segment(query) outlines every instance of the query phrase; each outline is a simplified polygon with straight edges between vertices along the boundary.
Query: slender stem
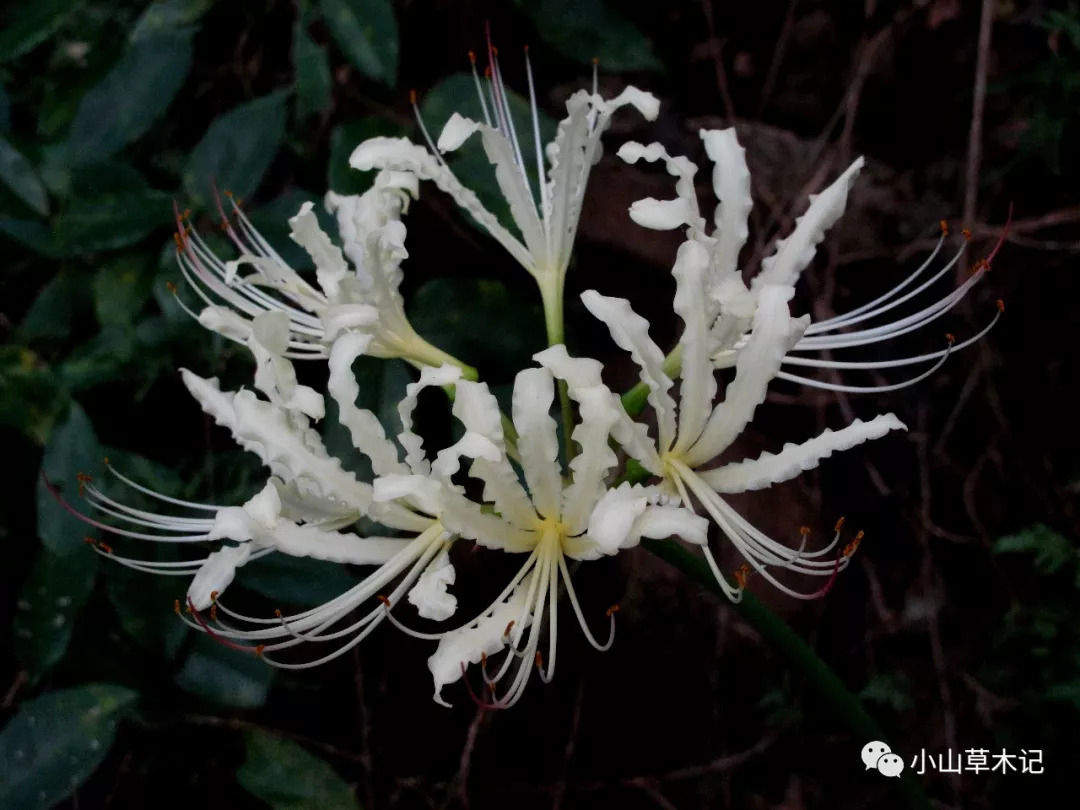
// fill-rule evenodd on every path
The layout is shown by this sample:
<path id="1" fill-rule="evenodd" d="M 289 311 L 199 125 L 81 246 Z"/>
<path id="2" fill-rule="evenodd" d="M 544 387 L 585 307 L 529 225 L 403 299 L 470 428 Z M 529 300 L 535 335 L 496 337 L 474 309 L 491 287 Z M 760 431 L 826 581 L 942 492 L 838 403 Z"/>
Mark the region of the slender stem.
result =
<path id="1" fill-rule="evenodd" d="M 404 359 L 416 368 L 422 371 L 425 366 L 437 367 L 447 364 L 457 367 L 462 370 L 464 379 L 474 381 L 478 380 L 478 370 L 418 337 L 412 349 Z"/>
<path id="2" fill-rule="evenodd" d="M 886 736 L 836 674 L 802 638 L 751 593 L 744 591 L 741 601 L 730 606 L 797 670 L 802 673 L 816 693 L 859 740 L 859 746 L 870 741 L 885 740 Z M 724 595 L 705 562 L 676 541 L 643 539 L 641 543 L 646 549 L 680 570 L 717 595 Z M 905 769 L 900 779 L 899 787 L 907 806 L 913 810 L 930 810 L 929 801 L 913 774 Z M 858 751 L 852 750 L 852 768 L 859 769 Z"/>
<path id="3" fill-rule="evenodd" d="M 564 343 L 564 291 L 565 273 L 560 273 L 552 277 L 551 283 L 540 282 L 540 287 L 544 310 L 548 347 Z M 558 380 L 557 385 L 562 420 L 564 453 L 566 464 L 572 459 L 574 454 L 571 436 L 573 428 L 573 415 L 566 381 Z"/>

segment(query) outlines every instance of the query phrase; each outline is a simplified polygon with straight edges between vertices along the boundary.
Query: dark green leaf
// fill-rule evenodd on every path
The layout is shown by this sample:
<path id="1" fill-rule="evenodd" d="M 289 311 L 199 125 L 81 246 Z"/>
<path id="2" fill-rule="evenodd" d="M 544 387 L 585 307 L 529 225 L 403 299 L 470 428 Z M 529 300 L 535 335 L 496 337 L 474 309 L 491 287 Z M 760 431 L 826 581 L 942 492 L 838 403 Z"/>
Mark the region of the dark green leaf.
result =
<path id="1" fill-rule="evenodd" d="M 43 339 L 62 339 L 70 334 L 76 311 L 84 303 L 89 292 L 88 280 L 84 275 L 62 270 L 41 289 L 19 327 L 17 334 L 20 339 L 28 342 Z"/>
<path id="2" fill-rule="evenodd" d="M 82 98 L 69 132 L 69 142 L 73 158 L 80 162 L 94 161 L 111 155 L 144 135 L 155 121 L 163 115 L 184 82 L 191 65 L 192 55 L 191 34 L 182 30 L 142 38 L 130 45 L 119 61 L 98 85 L 93 88 Z"/>
<path id="3" fill-rule="evenodd" d="M 372 186 L 372 177 L 370 173 L 359 171 L 350 167 L 348 161 L 354 149 L 364 140 L 378 136 L 399 137 L 407 134 L 403 127 L 381 118 L 370 117 L 336 127 L 331 133 L 330 142 L 330 158 L 328 170 L 329 189 L 339 194 L 361 194 Z"/>
<path id="4" fill-rule="evenodd" d="M 138 697 L 135 691 L 113 684 L 90 684 L 79 687 L 47 693 L 23 704 L 19 712 L 0 733 L 0 760 L 6 764 L 0 771 L 0 806 L 14 810 L 47 810 L 66 798 L 93 773 L 111 747 L 119 721 Z"/>
<path id="5" fill-rule="evenodd" d="M 1037 524 L 1021 532 L 997 539 L 993 547 L 994 553 L 1023 552 L 1035 554 L 1035 567 L 1045 573 L 1054 573 L 1071 561 L 1076 561 L 1080 555 L 1074 542 L 1044 524 Z"/>
<path id="6" fill-rule="evenodd" d="M 332 34 L 351 64 L 365 75 L 392 87 L 396 81 L 398 64 L 399 38 L 397 26 L 390 0 L 320 0 L 323 17 Z"/>
<path id="7" fill-rule="evenodd" d="M 194 648 L 175 679 L 176 684 L 184 690 L 216 703 L 241 708 L 255 708 L 264 704 L 275 669 L 252 653 L 233 650 L 206 636 L 200 636 Z"/>
<path id="8" fill-rule="evenodd" d="M 66 256 L 125 247 L 136 243 L 157 229 L 168 225 L 172 218 L 172 195 L 147 188 L 141 191 L 106 195 L 90 199 L 77 196 L 56 223 L 55 239 Z"/>
<path id="9" fill-rule="evenodd" d="M 242 199 L 254 192 L 279 149 L 285 129 L 285 93 L 278 92 L 241 105 L 215 120 L 192 153 L 184 172 L 184 185 L 192 202 L 205 208 L 213 199 L 212 186 L 231 191 Z"/>
<path id="10" fill-rule="evenodd" d="M 294 557 L 283 554 L 272 554 L 244 565 L 242 576 L 238 579 L 243 586 L 255 591 L 274 602 L 304 607 L 313 607 L 324 603 L 346 591 L 358 583 L 357 579 L 349 574 L 338 564 L 307 558 Z"/>
<path id="11" fill-rule="evenodd" d="M 293 57 L 296 73 L 297 97 L 297 115 L 302 118 L 325 111 L 330 106 L 332 86 L 328 57 L 325 49 L 311 39 L 298 18 L 294 33 L 293 48 Z"/>
<path id="12" fill-rule="evenodd" d="M 48 199 L 42 184 L 29 161 L 13 146 L 4 139 L 0 137 L 0 180 L 30 208 L 43 216 L 47 216 L 49 212 Z"/>
<path id="13" fill-rule="evenodd" d="M 10 99 L 4 87 L 0 84 L 0 133 L 5 135 L 9 134 L 11 130 L 10 109 Z"/>
<path id="14" fill-rule="evenodd" d="M 51 370 L 29 349 L 10 344 L 0 347 L 0 425 L 13 427 L 38 444 L 44 443 L 56 417 L 62 412 L 67 400 Z"/>
<path id="15" fill-rule="evenodd" d="M 12 240 L 40 255 L 51 258 L 59 257 L 60 251 L 55 242 L 52 230 L 48 225 L 36 220 L 27 220 L 4 216 L 0 216 L 0 232 Z"/>
<path id="16" fill-rule="evenodd" d="M 120 565 L 112 564 L 105 567 L 104 576 L 107 597 L 117 612 L 121 627 L 143 648 L 158 652 L 171 660 L 176 654 L 189 629 L 173 612 L 174 599 L 183 600 L 187 585 L 185 577 L 157 576 L 132 570 Z M 153 544 L 154 548 L 140 554 L 140 558 L 162 561 L 177 555 L 169 555 L 170 549 L 160 549 L 166 544 Z"/>
<path id="17" fill-rule="evenodd" d="M 124 367 L 135 359 L 137 347 L 134 337 L 128 329 L 114 326 L 104 327 L 95 337 L 83 343 L 66 358 L 57 368 L 57 374 L 62 383 L 69 391 L 76 393 L 110 381 L 120 374 Z"/>
<path id="18" fill-rule="evenodd" d="M 0 64 L 11 60 L 31 51 L 51 36 L 63 23 L 67 15 L 81 4 L 70 0 L 23 0 L 9 7 L 4 14 L 4 22 L 0 30 Z"/>
<path id="19" fill-rule="evenodd" d="M 464 362 L 482 369 L 485 377 L 512 376 L 515 370 L 529 365 L 532 354 L 544 345 L 545 333 L 540 303 L 522 300 L 500 282 L 492 280 L 437 278 L 426 283 L 417 292 L 408 309 L 410 320 L 420 335 L 434 345 Z"/>
<path id="20" fill-rule="evenodd" d="M 519 5 L 531 19 L 540 37 L 564 56 L 583 63 L 591 63 L 594 58 L 599 60 L 600 68 L 607 71 L 652 71 L 661 69 L 648 39 L 620 14 L 612 10 L 601 0 L 516 0 Z"/>
<path id="21" fill-rule="evenodd" d="M 248 731 L 246 735 L 247 759 L 237 772 L 237 779 L 244 788 L 275 810 L 305 810 L 312 807 L 321 810 L 360 810 L 350 786 L 327 763 L 311 754 L 298 744 L 284 738 L 261 731 Z"/>
<path id="22" fill-rule="evenodd" d="M 291 189 L 256 209 L 248 213 L 249 219 L 259 232 L 290 266 L 301 272 L 312 265 L 310 255 L 290 237 L 291 229 L 288 220 L 297 214 L 304 202 L 315 202 L 314 212 L 324 230 L 333 240 L 337 235 L 337 225 L 332 217 L 326 213 L 325 207 L 317 202 L 318 195 L 298 189 Z M 233 258 L 235 247 L 229 243 L 221 257 Z"/>
<path id="23" fill-rule="evenodd" d="M 146 9 L 135 24 L 130 36 L 130 42 L 138 42 L 165 34 L 171 34 L 195 22 L 208 10 L 213 6 L 214 0 L 154 0 Z"/>
<path id="24" fill-rule="evenodd" d="M 78 498 L 79 486 L 77 478 L 79 473 L 94 475 L 101 472 L 103 465 L 103 453 L 90 421 L 81 407 L 73 401 L 65 419 L 55 427 L 48 439 L 42 464 L 43 473 L 69 504 L 81 506 Z M 91 531 L 89 526 L 67 512 L 39 478 L 37 494 L 37 525 L 39 537 L 49 550 L 58 555 L 83 554 L 92 553 L 83 542 L 83 538 Z"/>
<path id="25" fill-rule="evenodd" d="M 100 326 L 130 326 L 150 294 L 151 277 L 145 256 L 141 254 L 128 254 L 116 258 L 104 264 L 94 277 L 94 305 L 96 315 Z"/>
<path id="26" fill-rule="evenodd" d="M 75 618 L 88 599 L 93 588 L 98 561 L 93 553 L 57 556 L 42 548 L 29 576 L 20 592 L 14 624 L 14 651 L 28 673 L 31 683 L 35 683 L 63 657 L 71 637 Z"/>

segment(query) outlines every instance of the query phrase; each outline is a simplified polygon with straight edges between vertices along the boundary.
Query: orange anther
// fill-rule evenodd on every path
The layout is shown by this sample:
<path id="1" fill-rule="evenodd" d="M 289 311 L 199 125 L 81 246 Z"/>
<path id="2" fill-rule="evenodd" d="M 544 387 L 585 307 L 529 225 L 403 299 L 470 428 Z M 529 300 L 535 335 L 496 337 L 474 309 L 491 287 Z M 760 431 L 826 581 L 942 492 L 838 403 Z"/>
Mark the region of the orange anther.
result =
<path id="1" fill-rule="evenodd" d="M 834 529 L 837 532 L 841 531 L 846 519 L 845 517 L 841 517 L 836 523 Z"/>
<path id="2" fill-rule="evenodd" d="M 110 463 L 110 461 L 108 456 L 103 456 L 103 461 L 104 465 L 108 466 Z"/>
<path id="3" fill-rule="evenodd" d="M 944 236 L 947 236 L 949 233 L 949 227 L 947 219 L 942 219 L 939 224 Z"/>
<path id="4" fill-rule="evenodd" d="M 209 613 L 210 617 L 213 621 L 217 621 L 216 604 L 211 604 Z"/>
<path id="5" fill-rule="evenodd" d="M 82 539 L 84 543 L 94 546 L 96 546 L 98 540 L 92 537 L 86 536 Z"/>
<path id="6" fill-rule="evenodd" d="M 620 610 L 620 606 L 618 604 L 614 604 L 607 609 L 605 614 L 607 617 L 611 617 Z"/>
<path id="7" fill-rule="evenodd" d="M 502 636 L 507 637 L 510 635 L 512 629 L 515 624 L 515 620 L 511 620 L 507 625 Z"/>
<path id="8" fill-rule="evenodd" d="M 231 199 L 234 197 L 233 192 L 230 192 L 232 191 L 227 189 L 223 192 L 226 197 L 227 197 Z"/>
<path id="9" fill-rule="evenodd" d="M 745 562 L 740 568 L 735 571 L 734 575 L 738 588 L 741 590 L 745 588 L 750 574 L 750 566 Z"/>
<path id="10" fill-rule="evenodd" d="M 497 47 L 492 45 L 491 48 L 492 53 L 496 58 L 498 55 L 498 49 Z"/>
<path id="11" fill-rule="evenodd" d="M 802 526 L 799 530 L 800 534 L 805 537 L 811 534 L 811 530 L 806 526 Z"/>
<path id="12" fill-rule="evenodd" d="M 182 219 L 186 220 L 190 218 L 191 214 L 191 210 L 190 208 L 186 208 L 183 212 L 181 216 Z"/>
<path id="13" fill-rule="evenodd" d="M 972 237 L 970 230 L 966 229 L 962 229 L 961 233 L 966 240 L 970 241 Z"/>
<path id="14" fill-rule="evenodd" d="M 174 602 L 174 611 L 177 616 L 181 615 L 180 603 L 178 598 Z"/>
<path id="15" fill-rule="evenodd" d="M 490 79 L 491 77 L 491 69 L 489 65 L 484 67 L 484 78 L 486 79 Z"/>
<path id="16" fill-rule="evenodd" d="M 1005 307 L 1004 303 L 1002 299 L 997 299 L 996 303 L 997 309 L 998 307 L 999 312 L 1004 312 Z"/>
<path id="17" fill-rule="evenodd" d="M 487 664 L 487 653 L 482 651 L 481 656 L 481 664 L 482 668 L 486 668 Z"/>
<path id="18" fill-rule="evenodd" d="M 99 542 L 96 546 L 104 552 L 108 554 L 113 554 L 113 548 L 109 545 L 103 542 Z"/>
<path id="19" fill-rule="evenodd" d="M 595 56 L 592 58 L 592 62 L 594 66 L 598 66 L 599 62 L 599 58 Z"/>
<path id="20" fill-rule="evenodd" d="M 211 602 L 216 602 L 218 597 L 219 593 L 217 590 L 213 590 L 210 592 L 210 596 Z"/>
<path id="21" fill-rule="evenodd" d="M 273 612 L 275 617 L 280 619 L 281 617 L 282 619 L 282 613 L 280 609 L 276 608 L 275 608 Z"/>
<path id="22" fill-rule="evenodd" d="M 260 643 L 255 647 L 254 652 L 255 655 L 261 657 L 265 648 L 265 645 Z"/>
<path id="23" fill-rule="evenodd" d="M 527 56 L 529 52 L 529 46 L 530 45 L 526 44 L 524 46 L 524 52 Z"/>
<path id="24" fill-rule="evenodd" d="M 219 224 L 220 228 L 225 231 L 229 231 L 231 227 L 227 219 L 224 216 Z"/>
<path id="25" fill-rule="evenodd" d="M 543 658 L 542 653 L 538 650 L 535 655 L 535 664 L 538 669 L 543 669 Z"/>
<path id="26" fill-rule="evenodd" d="M 171 294 L 176 295 L 177 293 L 177 289 L 176 285 L 171 282 L 166 282 L 166 288 Z"/>
<path id="27" fill-rule="evenodd" d="M 952 346 L 956 342 L 955 336 L 950 333 L 945 333 L 945 337 L 949 345 Z"/>
<path id="28" fill-rule="evenodd" d="M 476 61 L 476 53 L 472 50 L 467 51 L 471 65 L 475 65 Z"/>
<path id="29" fill-rule="evenodd" d="M 411 105 L 417 105 L 417 95 L 415 89 L 410 89 L 409 94 L 409 100 Z"/>
<path id="30" fill-rule="evenodd" d="M 384 595 L 380 594 L 376 596 L 377 600 L 381 602 L 385 607 L 390 608 L 391 606 L 391 602 L 389 598 Z"/>

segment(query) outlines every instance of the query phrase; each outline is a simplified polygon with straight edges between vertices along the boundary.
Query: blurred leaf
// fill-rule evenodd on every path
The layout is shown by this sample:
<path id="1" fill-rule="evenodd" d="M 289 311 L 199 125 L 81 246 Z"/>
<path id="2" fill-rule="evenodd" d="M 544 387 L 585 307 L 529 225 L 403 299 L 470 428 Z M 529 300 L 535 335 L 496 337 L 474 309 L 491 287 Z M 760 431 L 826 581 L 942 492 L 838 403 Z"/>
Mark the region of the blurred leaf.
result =
<path id="1" fill-rule="evenodd" d="M 130 42 L 134 43 L 153 38 L 163 34 L 173 34 L 197 21 L 203 14 L 213 6 L 215 0 L 153 0 L 138 19 L 130 35 Z"/>
<path id="2" fill-rule="evenodd" d="M 293 50 L 293 60 L 295 65 L 297 97 L 297 115 L 302 118 L 327 110 L 331 102 L 332 86 L 328 57 L 324 48 L 313 41 L 298 18 L 294 31 Z"/>
<path id="3" fill-rule="evenodd" d="M 903 676 L 891 673 L 879 673 L 872 676 L 866 686 L 858 693 L 858 697 L 864 701 L 886 706 L 899 713 L 910 710 L 914 704 L 910 694 L 910 685 Z"/>
<path id="4" fill-rule="evenodd" d="M 62 339 L 70 335 L 77 306 L 83 302 L 90 291 L 87 276 L 67 271 L 60 271 L 40 291 L 17 330 L 18 337 L 27 342 L 45 339 Z"/>
<path id="5" fill-rule="evenodd" d="M 69 504 L 77 503 L 78 473 L 97 474 L 103 467 L 103 453 L 90 421 L 81 407 L 72 401 L 66 418 L 55 427 L 47 442 L 42 464 L 43 473 Z M 37 492 L 37 526 L 39 537 L 47 548 L 56 555 L 84 554 L 86 549 L 82 539 L 90 532 L 90 527 L 66 511 L 39 478 Z"/>
<path id="6" fill-rule="evenodd" d="M 47 693 L 23 704 L 19 712 L 0 733 L 0 760 L 6 764 L 0 772 L 0 806 L 14 810 L 47 810 L 71 795 L 79 785 L 91 775 L 108 753 L 114 739 L 118 722 L 138 697 L 135 691 L 113 684 L 88 684 L 80 687 Z"/>
<path id="7" fill-rule="evenodd" d="M 243 708 L 257 708 L 265 703 L 274 669 L 251 652 L 244 652 L 228 648 L 222 644 L 204 635 L 200 635 L 192 651 L 174 680 L 177 686 L 191 693 L 221 705 Z"/>
<path id="8" fill-rule="evenodd" d="M 151 277 L 145 256 L 141 254 L 127 254 L 116 258 L 104 264 L 94 276 L 94 308 L 100 326 L 130 326 L 150 295 Z"/>
<path id="9" fill-rule="evenodd" d="M 192 153 L 185 169 L 183 180 L 185 188 L 194 204 L 206 208 L 213 199 L 212 186 L 227 190 L 242 198 L 254 192 L 279 149 L 285 130 L 285 92 L 277 92 L 243 104 L 216 119 Z"/>
<path id="10" fill-rule="evenodd" d="M 1038 524 L 1021 532 L 1000 538 L 994 543 L 993 550 L 995 554 L 1014 552 L 1035 553 L 1035 568 L 1044 573 L 1051 574 L 1056 572 L 1069 562 L 1076 561 L 1080 555 L 1073 541 L 1043 524 Z"/>
<path id="11" fill-rule="evenodd" d="M 183 599 L 187 584 L 185 577 L 157 576 L 131 570 L 121 565 L 110 564 L 103 569 L 107 596 L 117 613 L 121 627 L 144 649 L 159 651 L 169 661 L 175 657 L 189 629 L 173 612 L 174 599 Z M 163 544 L 152 544 L 156 547 L 142 556 L 155 561 L 163 561 L 170 549 L 163 549 L 160 555 L 156 553 Z"/>
<path id="12" fill-rule="evenodd" d="M 111 155 L 144 135 L 155 121 L 163 115 L 184 82 L 191 66 L 192 56 L 191 31 L 178 30 L 139 39 L 131 44 L 118 62 L 101 82 L 83 96 L 71 126 L 68 138 L 73 158 L 81 162 L 95 161 Z"/>
<path id="13" fill-rule="evenodd" d="M 107 326 L 91 339 L 80 344 L 57 368 L 57 374 L 62 383 L 69 391 L 76 393 L 113 380 L 125 367 L 135 359 L 137 348 L 134 337 L 129 330 L 114 326 Z"/>
<path id="14" fill-rule="evenodd" d="M 60 249 L 67 255 L 71 255 L 122 248 L 138 242 L 156 229 L 168 225 L 172 218 L 172 195 L 152 189 L 142 191 L 103 195 L 92 199 L 76 197 L 56 223 L 55 236 Z"/>
<path id="15" fill-rule="evenodd" d="M 4 87 L 0 84 L 0 133 L 5 135 L 10 134 L 11 130 L 10 109 L 10 99 Z"/>
<path id="16" fill-rule="evenodd" d="M 0 137 L 0 180 L 9 188 L 30 208 L 43 216 L 47 216 L 49 212 L 48 200 L 43 186 L 29 161 L 13 146 L 4 139 Z"/>
<path id="17" fill-rule="evenodd" d="M 329 189 L 341 195 L 362 194 L 372 186 L 372 175 L 367 172 L 362 172 L 350 167 L 348 161 L 350 156 L 357 145 L 364 140 L 378 136 L 399 137 L 406 134 L 406 129 L 383 118 L 370 117 L 337 126 L 332 132 L 330 138 L 330 155 L 328 171 Z"/>
<path id="18" fill-rule="evenodd" d="M 5 216 L 0 216 L 0 233 L 38 254 L 50 258 L 59 257 L 59 251 L 55 243 L 52 231 L 48 225 L 36 220 L 26 220 Z"/>
<path id="19" fill-rule="evenodd" d="M 67 402 L 66 395 L 61 389 L 52 371 L 30 349 L 8 344 L 0 347 L 0 424 L 15 428 L 38 444 L 44 443 L 55 419 Z"/>
<path id="20" fill-rule="evenodd" d="M 45 41 L 61 26 L 68 14 L 81 4 L 71 0 L 22 0 L 8 7 L 4 15 L 4 22 L 0 30 L 0 64 L 9 61 L 29 52 Z"/>
<path id="21" fill-rule="evenodd" d="M 359 806 L 350 787 L 330 765 L 311 754 L 297 743 L 262 731 L 248 731 L 246 735 L 247 758 L 237 773 L 237 779 L 245 789 L 275 810 L 305 810 L 312 807 L 321 810 L 359 810 Z"/>
<path id="22" fill-rule="evenodd" d="M 448 162 L 458 177 L 504 225 L 517 232 L 508 204 L 497 183 L 494 168 L 488 159 L 478 137 L 472 137 L 448 157 Z M 477 94 L 474 80 L 471 74 L 459 73 L 450 76 L 440 82 L 426 94 L 420 106 L 421 113 L 428 127 L 437 133 L 454 112 L 471 119 L 483 121 L 484 117 Z M 538 188 L 534 155 L 535 150 L 531 135 L 525 134 L 533 132 L 531 107 L 527 99 L 509 90 L 506 96 L 516 131 L 525 137 L 522 147 L 531 188 Z M 539 112 L 537 116 L 542 144 L 550 142 L 555 135 L 556 123 L 545 113 Z M 474 227 L 479 227 L 471 217 L 465 217 Z"/>
<path id="23" fill-rule="evenodd" d="M 500 282 L 492 280 L 437 278 L 426 283 L 417 291 L 408 309 L 409 319 L 419 334 L 434 345 L 467 363 L 483 369 L 486 377 L 512 376 L 515 370 L 530 365 L 532 354 L 543 344 L 545 335 L 542 312 L 538 302 L 525 302 Z"/>
<path id="24" fill-rule="evenodd" d="M 396 21 L 390 0 L 318 0 L 325 22 L 350 63 L 366 76 L 392 87 L 396 81 L 398 65 L 399 37 Z"/>
<path id="25" fill-rule="evenodd" d="M 541 38 L 564 56 L 582 63 L 591 64 L 594 58 L 599 60 L 600 69 L 611 72 L 660 70 L 662 66 L 653 53 L 650 41 L 629 21 L 600 0 L 517 0 L 517 5 L 528 15 Z"/>
<path id="26" fill-rule="evenodd" d="M 84 553 L 58 557 L 45 549 L 41 550 L 27 580 L 20 591 L 14 623 L 14 652 L 26 669 L 32 684 L 59 662 L 67 649 L 73 629 L 74 619 L 85 604 L 93 589 L 97 567 L 97 555 L 87 547 Z"/>
<path id="27" fill-rule="evenodd" d="M 304 607 L 313 607 L 324 603 L 346 591 L 359 582 L 340 565 L 310 558 L 293 557 L 285 554 L 271 554 L 244 565 L 240 584 L 264 596 L 273 602 Z"/>

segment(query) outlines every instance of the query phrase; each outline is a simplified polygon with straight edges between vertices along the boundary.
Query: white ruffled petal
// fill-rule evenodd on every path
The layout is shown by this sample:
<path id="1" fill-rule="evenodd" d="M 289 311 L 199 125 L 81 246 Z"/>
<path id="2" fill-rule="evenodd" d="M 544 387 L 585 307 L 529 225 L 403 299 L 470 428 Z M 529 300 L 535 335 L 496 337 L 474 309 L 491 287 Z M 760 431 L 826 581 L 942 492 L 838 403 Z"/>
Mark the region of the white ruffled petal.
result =
<path id="1" fill-rule="evenodd" d="M 288 351 L 291 325 L 288 315 L 282 311 L 271 311 L 258 315 L 252 322 L 248 345 L 256 361 L 255 386 L 261 391 L 276 405 L 291 410 L 296 410 L 313 419 L 321 419 L 325 414 L 325 405 L 322 397 L 312 388 L 298 384 L 293 364 L 283 356 Z"/>
<path id="2" fill-rule="evenodd" d="M 572 438 L 582 449 L 570 462 L 573 481 L 563 492 L 561 514 L 561 519 L 568 535 L 576 535 L 586 530 L 591 512 L 606 491 L 605 479 L 610 470 L 616 466 L 618 459 L 609 444 L 609 435 L 618 418 L 618 414 L 612 406 L 610 391 L 601 385 L 577 390 L 575 399 L 579 404 L 579 421 L 573 431 Z"/>
<path id="3" fill-rule="evenodd" d="M 405 473 L 409 470 L 399 459 L 397 447 L 388 439 L 378 418 L 371 411 L 358 408 L 355 403 L 360 391 L 352 367 L 354 361 L 365 352 L 371 341 L 371 335 L 356 333 L 348 333 L 337 339 L 332 346 L 329 357 L 329 375 L 327 389 L 338 405 L 339 422 L 349 429 L 354 446 L 370 459 L 374 474 Z"/>
<path id="4" fill-rule="evenodd" d="M 460 679 L 464 668 L 480 662 L 482 657 L 494 655 L 505 647 L 509 640 L 505 631 L 510 622 L 524 622 L 520 629 L 525 629 L 531 624 L 532 616 L 526 609 L 527 580 L 516 588 L 507 601 L 500 604 L 492 611 L 471 626 L 448 633 L 442 637 L 435 652 L 427 661 L 434 680 L 434 699 L 441 704 L 447 705 L 440 695 L 444 686 Z"/>
<path id="5" fill-rule="evenodd" d="M 618 150 L 618 156 L 625 161 L 632 164 L 641 159 L 651 162 L 662 161 L 670 174 L 676 178 L 675 190 L 678 198 L 668 201 L 658 201 L 652 198 L 635 202 L 630 208 L 630 216 L 637 223 L 645 227 L 661 230 L 669 230 L 685 225 L 689 226 L 688 237 L 695 239 L 704 239 L 704 220 L 701 216 L 697 201 L 694 179 L 697 169 L 696 165 L 683 156 L 671 157 L 661 144 L 655 142 L 646 146 L 636 142 L 627 142 Z"/>
<path id="6" fill-rule="evenodd" d="M 601 553 L 609 555 L 614 554 L 624 546 L 635 522 L 645 511 L 654 496 L 648 488 L 641 486 L 624 483 L 618 487 L 607 491 L 597 504 L 589 517 L 587 535 Z"/>
<path id="7" fill-rule="evenodd" d="M 288 220 L 291 227 L 290 237 L 306 251 L 311 258 L 316 268 L 316 276 L 320 286 L 326 295 L 332 297 L 336 296 L 338 285 L 349 270 L 341 251 L 321 228 L 313 211 L 313 204 L 305 201 L 297 214 Z"/>
<path id="8" fill-rule="evenodd" d="M 237 546 L 228 546 L 211 553 L 195 575 L 188 588 L 187 595 L 195 610 L 201 611 L 209 608 L 213 603 L 216 596 L 224 592 L 235 576 L 237 569 L 247 562 L 254 550 L 252 543 L 243 543 Z"/>
<path id="9" fill-rule="evenodd" d="M 846 450 L 864 442 L 882 437 L 892 430 L 907 430 L 906 426 L 893 414 L 884 414 L 866 422 L 857 419 L 850 425 L 838 431 L 827 429 L 818 436 L 800 444 L 788 443 L 778 454 L 764 453 L 756 459 L 729 464 L 719 468 L 699 473 L 699 477 L 713 490 L 722 494 L 761 489 L 790 479 L 814 467 L 834 452 Z"/>
<path id="10" fill-rule="evenodd" d="M 456 150 L 473 134 L 483 126 L 480 122 L 463 117 L 455 111 L 447 121 L 437 140 L 436 147 L 440 153 L 444 153 Z"/>
<path id="11" fill-rule="evenodd" d="M 745 157 L 745 150 L 739 145 L 734 127 L 722 130 L 703 130 L 699 132 L 709 158 L 713 163 L 712 181 L 715 195 L 719 201 L 714 214 L 716 230 L 712 235 L 716 240 L 711 257 L 711 282 L 716 284 L 724 277 L 737 272 L 739 254 L 748 236 L 748 218 L 752 208 L 751 180 Z"/>
<path id="12" fill-rule="evenodd" d="M 844 213 L 849 192 L 865 161 L 860 157 L 835 181 L 818 195 L 811 195 L 809 208 L 804 215 L 796 219 L 796 227 L 788 237 L 777 241 L 774 254 L 762 260 L 762 270 L 752 281 L 751 288 L 756 291 L 767 285 L 794 285 L 799 275 L 813 259 L 817 247 L 826 233 Z"/>
<path id="13" fill-rule="evenodd" d="M 684 322 L 684 330 L 680 342 L 682 349 L 678 437 L 674 450 L 680 452 L 690 447 L 699 436 L 711 412 L 716 392 L 716 383 L 710 357 L 709 324 L 706 306 L 705 277 L 709 261 L 708 249 L 699 242 L 687 241 L 680 246 L 672 273 L 676 281 L 676 291 L 674 299 L 674 310 Z"/>
<path id="14" fill-rule="evenodd" d="M 457 384 L 461 378 L 461 368 L 447 364 L 440 367 L 425 366 L 422 370 L 418 382 L 407 384 L 405 395 L 398 405 L 398 413 L 403 429 L 398 436 L 398 441 L 406 451 L 405 462 L 413 473 L 420 475 L 430 474 L 430 463 L 425 456 L 422 438 L 412 431 L 412 415 L 417 405 L 419 393 L 427 387 Z"/>
<path id="15" fill-rule="evenodd" d="M 669 449 L 675 437 L 676 425 L 675 403 L 669 392 L 673 382 L 664 371 L 665 356 L 648 334 L 648 321 L 635 313 L 625 299 L 602 296 L 594 290 L 586 290 L 580 297 L 592 314 L 607 325 L 616 344 L 621 348 L 629 352 L 640 369 L 640 378 L 650 389 L 648 400 L 656 412 L 659 429 L 659 448 L 663 451 Z"/>
<path id="16" fill-rule="evenodd" d="M 512 419 L 518 434 L 517 444 L 523 470 L 537 513 L 546 518 L 558 519 L 562 486 L 561 471 L 558 458 L 558 441 L 555 421 L 549 416 L 554 397 L 554 385 L 551 372 L 542 367 L 520 371 L 515 378 L 512 399 Z"/>
<path id="17" fill-rule="evenodd" d="M 408 601 L 416 607 L 420 616 L 437 621 L 443 621 L 450 618 L 455 613 L 457 606 L 457 598 L 448 591 L 448 586 L 455 583 L 456 572 L 444 548 L 428 565 L 415 584 L 409 591 L 407 597 Z"/>
<path id="18" fill-rule="evenodd" d="M 765 400 L 768 385 L 778 372 L 783 357 L 806 328 L 809 319 L 792 319 L 788 309 L 788 301 L 793 293 L 792 287 L 770 286 L 761 289 L 752 333 L 746 346 L 738 352 L 735 378 L 727 388 L 724 399 L 712 412 L 700 438 L 684 455 L 685 463 L 694 468 L 714 458 L 727 448 L 752 419 L 757 406 Z"/>
<path id="19" fill-rule="evenodd" d="M 670 505 L 650 505 L 633 522 L 622 545 L 623 548 L 636 546 L 642 538 L 661 539 L 676 536 L 689 543 L 705 546 L 707 542 L 709 521 L 695 514 L 687 508 Z"/>
<path id="20" fill-rule="evenodd" d="M 236 342 L 246 343 L 252 334 L 251 321 L 241 316 L 234 310 L 228 307 L 216 305 L 206 307 L 200 311 L 198 319 L 200 325 Z"/>

